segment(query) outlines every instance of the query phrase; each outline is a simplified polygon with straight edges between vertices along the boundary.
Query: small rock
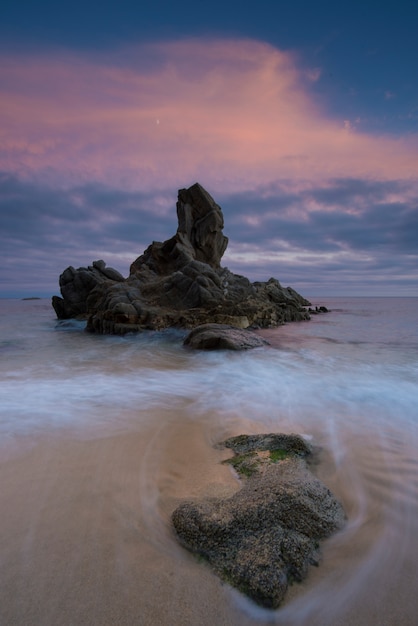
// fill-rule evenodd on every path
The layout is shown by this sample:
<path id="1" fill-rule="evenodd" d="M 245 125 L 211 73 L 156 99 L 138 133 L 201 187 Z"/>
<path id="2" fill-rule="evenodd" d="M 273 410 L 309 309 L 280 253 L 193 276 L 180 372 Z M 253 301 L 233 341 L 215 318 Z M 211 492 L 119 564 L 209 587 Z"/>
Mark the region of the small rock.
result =
<path id="1" fill-rule="evenodd" d="M 236 328 L 228 325 L 220 324 L 203 324 L 193 329 L 184 340 L 184 345 L 188 346 L 195 349 L 210 350 L 228 349 L 229 350 L 245 350 L 268 345 L 268 342 L 258 336 L 253 332 L 248 330 Z"/>

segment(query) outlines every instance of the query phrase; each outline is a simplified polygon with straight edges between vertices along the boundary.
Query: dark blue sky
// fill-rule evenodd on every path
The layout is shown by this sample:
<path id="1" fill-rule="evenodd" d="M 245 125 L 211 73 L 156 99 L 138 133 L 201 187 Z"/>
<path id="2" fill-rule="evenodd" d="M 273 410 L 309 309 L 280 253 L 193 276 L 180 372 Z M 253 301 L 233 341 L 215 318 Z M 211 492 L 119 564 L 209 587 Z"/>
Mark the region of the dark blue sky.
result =
<path id="1" fill-rule="evenodd" d="M 86 265 L 100 256 L 126 274 L 130 263 L 151 240 L 170 237 L 176 228 L 175 205 L 177 189 L 199 180 L 222 206 L 230 242 L 225 261 L 230 268 L 258 279 L 272 275 L 308 294 L 386 294 L 388 287 L 401 295 L 416 295 L 418 249 L 417 196 L 418 138 L 418 10 L 416 2 L 235 2 L 78 2 L 3 2 L 0 26 L 0 140 L 2 144 L 0 168 L 1 251 L 0 294 L 6 296 L 36 294 L 49 295 L 57 291 L 58 275 L 68 265 Z"/>
<path id="2" fill-rule="evenodd" d="M 336 115 L 368 112 L 370 125 L 396 130 L 418 128 L 418 78 L 416 66 L 418 55 L 418 39 L 417 35 L 418 5 L 412 1 L 354 1 L 348 2 L 295 0 L 291 2 L 253 1 L 211 1 L 198 0 L 174 2 L 157 0 L 136 2 L 129 0 L 95 2 L 71 1 L 9 2 L 2 3 L 0 29 L 1 47 L 6 50 L 38 49 L 109 50 L 146 40 L 160 40 L 202 36 L 247 37 L 270 43 L 280 49 L 293 50 L 300 54 L 301 63 L 320 65 L 324 72 L 317 88 Z M 416 115 L 415 125 L 409 125 L 413 111 Z M 384 94 L 394 95 L 385 100 Z"/>

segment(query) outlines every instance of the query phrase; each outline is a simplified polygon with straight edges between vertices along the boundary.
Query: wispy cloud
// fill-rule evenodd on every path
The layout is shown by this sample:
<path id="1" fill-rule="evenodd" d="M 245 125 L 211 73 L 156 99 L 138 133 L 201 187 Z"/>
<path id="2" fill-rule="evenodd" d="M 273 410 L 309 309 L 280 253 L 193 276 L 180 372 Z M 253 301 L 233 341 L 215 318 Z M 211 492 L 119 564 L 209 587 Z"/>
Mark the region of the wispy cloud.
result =
<path id="1" fill-rule="evenodd" d="M 61 55 L 56 57 L 2 58 L 1 116 L 3 121 L 1 168 L 29 176 L 35 173 L 56 182 L 71 183 L 94 179 L 134 188 L 155 185 L 163 180 L 167 186 L 205 176 L 212 182 L 237 188 L 245 181 L 255 184 L 277 177 L 325 178 L 332 176 L 406 177 L 415 175 L 418 156 L 418 138 L 395 139 L 353 132 L 353 124 L 329 119 L 310 94 L 306 70 L 300 70 L 293 56 L 262 43 L 244 40 L 197 41 L 190 40 L 138 47 L 112 57 Z M 312 67 L 312 76 L 319 71 Z"/>
<path id="2" fill-rule="evenodd" d="M 48 290 L 67 264 L 84 265 L 100 257 L 126 274 L 130 263 L 152 240 L 170 237 L 176 229 L 175 203 L 177 189 L 199 180 L 223 207 L 227 233 L 231 240 L 225 260 L 232 269 L 257 277 L 286 276 L 297 286 L 307 278 L 338 283 L 337 275 L 350 284 L 367 276 L 404 276 L 411 286 L 415 277 L 412 260 L 417 258 L 417 206 L 418 136 L 377 135 L 359 131 L 354 122 L 330 118 L 310 89 L 320 75 L 320 68 L 299 68 L 297 57 L 260 42 L 245 40 L 191 40 L 142 45 L 110 54 L 5 56 L 0 59 L 0 145 L 0 201 L 4 286 L 13 275 L 15 281 L 42 281 Z"/>
<path id="3" fill-rule="evenodd" d="M 404 256 L 418 261 L 418 184 L 396 181 L 381 182 L 347 178 L 331 180 L 326 186 L 314 187 L 292 195 L 278 186 L 273 190 L 260 189 L 253 193 L 230 195 L 228 199 L 230 210 L 228 222 L 241 247 L 235 249 L 242 264 L 246 252 L 249 267 L 254 262 L 257 252 L 264 251 L 260 258 L 280 259 L 295 263 L 310 263 L 315 266 L 332 260 L 347 263 L 349 259 L 364 262 L 364 269 L 370 261 L 380 255 L 390 258 L 393 266 L 398 266 Z"/>

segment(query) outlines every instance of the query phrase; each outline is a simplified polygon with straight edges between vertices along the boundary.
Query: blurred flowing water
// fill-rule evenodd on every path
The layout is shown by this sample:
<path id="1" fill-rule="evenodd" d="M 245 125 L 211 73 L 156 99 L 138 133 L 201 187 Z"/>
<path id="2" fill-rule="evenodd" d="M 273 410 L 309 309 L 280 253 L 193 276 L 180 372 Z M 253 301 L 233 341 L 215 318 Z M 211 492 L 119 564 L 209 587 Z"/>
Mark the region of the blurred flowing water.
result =
<path id="1" fill-rule="evenodd" d="M 119 337 L 86 334 L 83 321 L 57 321 L 48 300 L 0 300 L 0 503 L 1 507 L 0 622 L 10 624 L 249 624 L 262 623 L 290 625 L 415 624 L 418 604 L 414 580 L 418 550 L 418 298 L 338 298 L 320 300 L 331 312 L 275 329 L 257 331 L 269 341 L 271 346 L 246 352 L 193 352 L 182 347 L 183 331 L 172 330 Z M 182 498 L 231 493 L 237 486 L 235 477 L 220 462 L 226 455 L 213 446 L 228 436 L 245 432 L 299 432 L 322 448 L 321 462 L 314 470 L 343 503 L 348 516 L 347 527 L 324 544 L 321 567 L 312 569 L 305 583 L 293 586 L 283 607 L 274 612 L 261 610 L 217 579 L 207 568 L 178 547 L 170 526 L 170 513 Z"/>

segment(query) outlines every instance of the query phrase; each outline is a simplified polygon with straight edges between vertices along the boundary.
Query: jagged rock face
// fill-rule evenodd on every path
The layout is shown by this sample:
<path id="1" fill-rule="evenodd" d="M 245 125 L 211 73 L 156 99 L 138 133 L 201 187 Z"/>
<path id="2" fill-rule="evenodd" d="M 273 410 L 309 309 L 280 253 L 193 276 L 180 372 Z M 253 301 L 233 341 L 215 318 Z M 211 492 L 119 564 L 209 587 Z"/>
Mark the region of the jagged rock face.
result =
<path id="1" fill-rule="evenodd" d="M 242 435 L 223 442 L 238 455 L 231 460 L 234 466 L 246 479 L 241 489 L 230 498 L 204 500 L 197 502 L 184 502 L 171 514 L 174 528 L 180 541 L 185 547 L 206 559 L 218 575 L 264 607 L 277 608 L 283 600 L 290 581 L 300 581 L 307 576 L 309 565 L 318 565 L 319 542 L 343 526 L 345 521 L 344 510 L 326 486 L 309 471 L 305 460 L 311 453 L 309 445 L 298 435 L 271 434 L 250 436 Z"/>
<path id="2" fill-rule="evenodd" d="M 196 183 L 188 189 L 179 189 L 177 205 L 178 227 L 176 235 L 164 243 L 153 242 L 141 256 L 132 263 L 130 270 L 130 276 L 137 276 L 143 278 L 145 273 L 149 271 L 159 275 L 167 275 L 183 268 L 194 261 L 199 262 L 193 267 L 197 268 L 197 273 L 210 273 L 210 268 L 216 270 L 220 268 L 220 262 L 228 243 L 228 239 L 224 236 L 222 231 L 224 224 L 222 211 L 210 195 L 200 184 Z M 201 266 L 208 265 L 209 269 Z"/>
<path id="3" fill-rule="evenodd" d="M 219 268 L 221 259 L 227 247 L 228 239 L 223 234 L 224 221 L 221 209 L 205 189 L 197 183 L 188 189 L 183 189 L 179 191 L 177 206 L 178 226 L 177 235 L 191 244 L 196 260 L 206 263 L 214 268 Z"/>
<path id="4" fill-rule="evenodd" d="M 106 267 L 106 263 L 102 260 L 98 260 L 93 262 L 92 266 L 85 267 L 81 267 L 76 270 L 71 266 L 66 269 L 60 276 L 59 281 L 62 297 L 53 296 L 52 303 L 59 319 L 67 319 L 76 317 L 85 316 L 87 312 L 87 298 L 96 286 L 105 283 L 110 284 L 114 282 L 122 282 L 126 279 L 115 269 Z"/>
<path id="5" fill-rule="evenodd" d="M 84 315 L 88 318 L 87 331 L 103 333 L 120 333 L 177 326 L 188 328 L 207 323 L 226 324 L 243 328 L 250 326 L 269 327 L 296 320 L 309 319 L 309 315 L 305 309 L 310 303 L 290 288 L 283 288 L 277 280 L 272 278 L 266 283 L 251 283 L 247 278 L 234 274 L 219 264 L 229 242 L 222 232 L 224 223 L 222 211 L 210 195 L 199 183 L 187 189 L 179 189 L 177 205 L 178 227 L 176 234 L 166 242 L 154 242 L 131 264 L 129 277 L 125 279 L 114 270 L 106 267 L 103 261 L 93 263 L 93 267 L 75 269 L 70 267 L 60 276 L 61 298 L 54 296 L 52 304 L 59 318 Z"/>

